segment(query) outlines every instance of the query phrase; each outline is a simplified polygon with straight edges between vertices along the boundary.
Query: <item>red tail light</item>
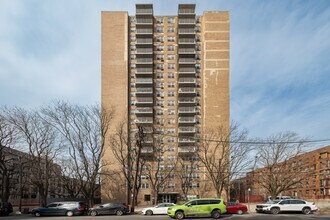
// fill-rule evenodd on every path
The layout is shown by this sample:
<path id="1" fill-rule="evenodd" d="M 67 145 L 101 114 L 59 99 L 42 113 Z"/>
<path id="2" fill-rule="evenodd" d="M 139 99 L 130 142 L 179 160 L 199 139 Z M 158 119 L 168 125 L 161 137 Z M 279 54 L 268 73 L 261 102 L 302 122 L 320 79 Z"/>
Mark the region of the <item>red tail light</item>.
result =
<path id="1" fill-rule="evenodd" d="M 86 207 L 80 206 L 76 209 L 79 211 L 82 211 L 86 209 L 84 208 Z"/>
<path id="2" fill-rule="evenodd" d="M 126 209 L 129 207 L 126 205 L 124 205 L 123 208 Z"/>

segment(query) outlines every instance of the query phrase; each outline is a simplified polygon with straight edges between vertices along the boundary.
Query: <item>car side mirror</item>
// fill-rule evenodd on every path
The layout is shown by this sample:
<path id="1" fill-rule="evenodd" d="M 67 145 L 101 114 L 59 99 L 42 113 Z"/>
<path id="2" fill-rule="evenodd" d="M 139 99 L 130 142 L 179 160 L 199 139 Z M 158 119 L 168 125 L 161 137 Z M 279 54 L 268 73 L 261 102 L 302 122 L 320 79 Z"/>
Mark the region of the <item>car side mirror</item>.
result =
<path id="1" fill-rule="evenodd" d="M 102 204 L 100 207 L 101 208 L 103 208 Z"/>
<path id="2" fill-rule="evenodd" d="M 156 208 L 160 207 L 158 206 L 157 204 Z"/>

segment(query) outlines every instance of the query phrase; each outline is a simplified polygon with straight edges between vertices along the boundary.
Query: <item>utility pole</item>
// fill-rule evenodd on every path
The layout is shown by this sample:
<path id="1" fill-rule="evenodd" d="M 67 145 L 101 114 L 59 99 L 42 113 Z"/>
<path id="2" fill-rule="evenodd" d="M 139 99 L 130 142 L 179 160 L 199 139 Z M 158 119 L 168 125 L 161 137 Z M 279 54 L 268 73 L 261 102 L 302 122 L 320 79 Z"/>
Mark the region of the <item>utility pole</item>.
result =
<path id="1" fill-rule="evenodd" d="M 134 211 L 136 200 L 136 188 L 138 176 L 140 168 L 139 169 L 140 162 L 140 158 L 142 145 L 144 142 L 144 138 L 145 136 L 143 127 L 139 126 L 138 129 L 139 130 L 137 136 L 136 144 L 137 148 L 137 153 L 136 157 L 135 170 L 133 184 L 133 189 L 131 203 L 131 213 L 135 212 Z"/>

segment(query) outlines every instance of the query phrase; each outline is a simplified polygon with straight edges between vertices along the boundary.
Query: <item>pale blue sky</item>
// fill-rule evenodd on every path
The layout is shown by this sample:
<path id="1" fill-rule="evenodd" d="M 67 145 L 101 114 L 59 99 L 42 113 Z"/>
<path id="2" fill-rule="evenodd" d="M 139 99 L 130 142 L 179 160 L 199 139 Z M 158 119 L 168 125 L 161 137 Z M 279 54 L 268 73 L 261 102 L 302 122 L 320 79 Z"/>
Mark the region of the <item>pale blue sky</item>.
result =
<path id="1" fill-rule="evenodd" d="M 189 1 L 164 0 L 160 1 L 94 0 L 0 0 L 0 104 L 30 107 L 46 104 L 54 99 L 62 99 L 85 104 L 100 102 L 100 11 L 127 11 L 133 15 L 135 11 L 135 3 L 154 3 L 154 15 L 177 15 L 177 3 L 195 3 L 198 15 L 205 11 L 230 11 L 231 32 L 231 117 L 249 130 L 252 136 L 265 137 L 278 132 L 288 130 L 295 131 L 303 136 L 309 136 L 315 139 L 330 138 L 330 0 L 211 0 Z"/>

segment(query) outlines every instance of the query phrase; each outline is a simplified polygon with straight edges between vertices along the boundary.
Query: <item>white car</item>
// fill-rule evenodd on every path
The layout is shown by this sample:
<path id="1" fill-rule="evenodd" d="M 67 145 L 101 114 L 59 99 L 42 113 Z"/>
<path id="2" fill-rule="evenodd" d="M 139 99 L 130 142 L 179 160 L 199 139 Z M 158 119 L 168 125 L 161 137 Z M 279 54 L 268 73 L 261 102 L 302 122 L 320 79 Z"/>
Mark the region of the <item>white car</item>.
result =
<path id="1" fill-rule="evenodd" d="M 256 212 L 269 212 L 273 214 L 277 214 L 281 212 L 295 212 L 300 211 L 304 213 L 305 214 L 309 214 L 318 210 L 314 203 L 308 202 L 303 200 L 293 199 L 283 199 L 285 200 L 280 200 L 268 201 L 267 203 L 263 204 L 258 204 L 256 207 Z"/>
<path id="2" fill-rule="evenodd" d="M 162 203 L 156 206 L 151 207 L 147 207 L 143 209 L 142 210 L 142 214 L 145 215 L 162 214 L 167 214 L 167 211 L 168 207 L 176 205 L 173 203 Z"/>

